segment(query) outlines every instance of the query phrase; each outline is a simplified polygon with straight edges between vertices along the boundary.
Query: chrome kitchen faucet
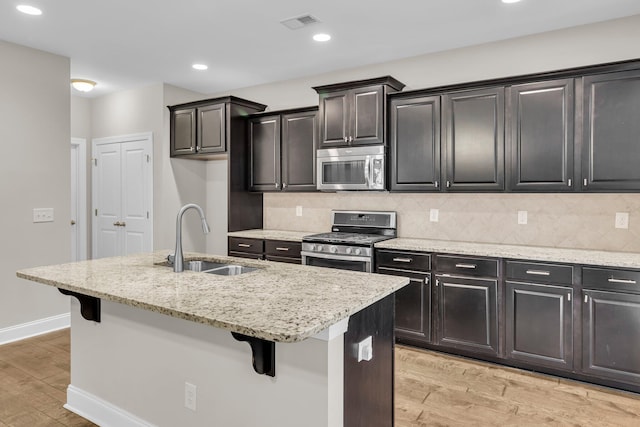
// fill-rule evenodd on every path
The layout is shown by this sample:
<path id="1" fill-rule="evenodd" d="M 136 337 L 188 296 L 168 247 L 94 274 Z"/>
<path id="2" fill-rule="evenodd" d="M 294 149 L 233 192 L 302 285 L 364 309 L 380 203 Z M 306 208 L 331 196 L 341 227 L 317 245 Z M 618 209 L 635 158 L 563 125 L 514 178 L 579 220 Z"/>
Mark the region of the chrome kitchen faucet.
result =
<path id="1" fill-rule="evenodd" d="M 208 234 L 210 231 L 205 215 L 202 209 L 199 205 L 191 203 L 183 206 L 178 213 L 176 221 L 176 242 L 174 258 L 174 272 L 182 272 L 184 269 L 184 260 L 182 248 L 182 217 L 187 210 L 191 208 L 196 209 L 199 213 L 202 223 L 202 227 L 204 234 Z"/>

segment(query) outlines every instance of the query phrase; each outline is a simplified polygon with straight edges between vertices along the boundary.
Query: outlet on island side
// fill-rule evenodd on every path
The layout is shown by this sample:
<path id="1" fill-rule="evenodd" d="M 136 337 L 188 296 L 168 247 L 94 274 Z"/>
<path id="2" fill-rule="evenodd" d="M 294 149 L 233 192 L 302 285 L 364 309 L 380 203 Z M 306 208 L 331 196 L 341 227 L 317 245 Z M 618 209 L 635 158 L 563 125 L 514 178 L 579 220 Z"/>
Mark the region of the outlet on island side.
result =
<path id="1" fill-rule="evenodd" d="M 528 222 L 528 211 L 521 210 L 517 212 L 517 221 L 519 225 L 526 225 Z"/>
<path id="2" fill-rule="evenodd" d="M 628 229 L 629 225 L 629 213 L 625 212 L 616 212 L 615 217 L 615 228 L 618 229 Z"/>
<path id="3" fill-rule="evenodd" d="M 297 217 L 301 217 L 302 215 L 302 206 L 298 205 L 296 207 L 296 215 Z"/>
<path id="4" fill-rule="evenodd" d="M 197 386 L 188 382 L 185 382 L 185 391 L 184 406 L 189 409 L 195 412 L 196 411 L 197 393 Z"/>
<path id="5" fill-rule="evenodd" d="M 429 218 L 430 222 L 438 222 L 439 220 L 439 209 L 436 209 L 432 208 L 431 210 L 430 208 L 430 213 Z"/>

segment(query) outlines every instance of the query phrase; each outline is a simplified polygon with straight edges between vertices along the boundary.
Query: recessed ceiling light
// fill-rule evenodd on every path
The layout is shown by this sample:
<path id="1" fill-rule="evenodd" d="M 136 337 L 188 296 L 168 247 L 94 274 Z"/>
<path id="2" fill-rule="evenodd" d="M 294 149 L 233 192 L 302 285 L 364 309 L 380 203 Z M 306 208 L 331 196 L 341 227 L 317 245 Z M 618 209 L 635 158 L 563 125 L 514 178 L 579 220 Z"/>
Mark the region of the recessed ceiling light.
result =
<path id="1" fill-rule="evenodd" d="M 207 70 L 208 68 L 208 66 L 204 64 L 200 64 L 196 63 L 197 64 L 193 64 L 192 67 L 193 68 L 197 70 Z"/>
<path id="2" fill-rule="evenodd" d="M 81 92 L 88 92 L 92 90 L 96 85 L 97 83 L 91 80 L 83 79 L 71 79 L 71 84 L 73 88 Z"/>
<path id="3" fill-rule="evenodd" d="M 331 38 L 331 36 L 327 34 L 319 33 L 320 34 L 315 34 L 313 37 L 314 40 L 320 42 L 325 42 L 330 40 Z"/>
<path id="4" fill-rule="evenodd" d="M 507 4 L 520 2 L 522 0 L 502 0 L 502 2 Z"/>
<path id="5" fill-rule="evenodd" d="M 26 14 L 33 15 L 42 15 L 42 10 L 33 6 L 27 5 L 19 5 L 15 8 L 19 11 Z"/>

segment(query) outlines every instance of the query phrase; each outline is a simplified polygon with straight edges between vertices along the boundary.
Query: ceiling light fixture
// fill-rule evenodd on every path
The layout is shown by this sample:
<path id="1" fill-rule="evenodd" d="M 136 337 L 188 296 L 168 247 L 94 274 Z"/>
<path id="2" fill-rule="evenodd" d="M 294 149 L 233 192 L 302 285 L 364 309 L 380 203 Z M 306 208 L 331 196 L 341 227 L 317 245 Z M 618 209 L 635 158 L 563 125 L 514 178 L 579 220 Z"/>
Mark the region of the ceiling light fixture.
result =
<path id="1" fill-rule="evenodd" d="M 203 71 L 208 69 L 208 66 L 204 64 L 200 64 L 196 63 L 197 64 L 193 64 L 192 67 L 193 68 L 197 70 Z"/>
<path id="2" fill-rule="evenodd" d="M 15 8 L 19 11 L 26 14 L 31 15 L 37 16 L 38 15 L 42 15 L 42 10 L 33 6 L 27 5 L 19 5 Z"/>
<path id="3" fill-rule="evenodd" d="M 520 2 L 522 0 L 502 0 L 502 2 L 508 4 Z"/>
<path id="4" fill-rule="evenodd" d="M 313 37 L 314 40 L 320 42 L 325 42 L 330 40 L 331 38 L 331 36 L 327 34 L 319 33 L 320 34 L 315 34 Z"/>
<path id="5" fill-rule="evenodd" d="M 97 83 L 93 81 L 84 79 L 71 79 L 71 84 L 73 88 L 81 92 L 87 92 L 91 91 L 95 87 Z"/>

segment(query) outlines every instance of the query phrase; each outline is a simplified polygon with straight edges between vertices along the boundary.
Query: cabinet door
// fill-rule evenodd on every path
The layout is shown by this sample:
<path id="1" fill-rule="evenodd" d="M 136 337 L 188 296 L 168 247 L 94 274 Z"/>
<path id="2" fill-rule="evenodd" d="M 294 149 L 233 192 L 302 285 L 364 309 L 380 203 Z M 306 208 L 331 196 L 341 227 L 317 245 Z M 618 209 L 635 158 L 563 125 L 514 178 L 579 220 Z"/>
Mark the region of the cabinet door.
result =
<path id="1" fill-rule="evenodd" d="M 446 161 L 446 188 L 453 191 L 486 190 L 504 190 L 504 87 L 494 88 L 468 91 L 449 94 L 443 97 L 443 112 L 445 125 Z"/>
<path id="2" fill-rule="evenodd" d="M 391 167 L 391 191 L 438 191 L 440 176 L 440 96 L 407 99 L 395 99 L 391 101 L 390 121 Z"/>
<path id="3" fill-rule="evenodd" d="M 483 354 L 498 355 L 497 290 L 497 280 L 491 279 L 480 279 L 464 277 L 453 277 L 442 275 L 436 275 L 436 282 L 437 303 L 438 311 L 437 344 Z"/>
<path id="4" fill-rule="evenodd" d="M 281 145 L 282 153 L 282 186 L 284 191 L 316 191 L 316 157 L 318 126 L 318 111 L 286 114 L 282 116 L 282 140 Z"/>
<path id="5" fill-rule="evenodd" d="M 350 106 L 351 104 L 349 100 L 351 94 L 349 90 L 320 94 L 320 104 L 319 108 L 321 129 L 320 136 L 320 148 L 327 148 L 335 146 L 348 146 Z"/>
<path id="6" fill-rule="evenodd" d="M 547 285 L 511 282 L 507 281 L 506 286 L 506 338 L 507 354 L 509 358 L 526 361 L 535 364 L 568 370 L 572 370 L 573 356 L 572 300 L 573 292 L 572 288 Z"/>
<path id="7" fill-rule="evenodd" d="M 251 165 L 250 176 L 250 191 L 279 191 L 281 186 L 280 155 L 280 124 L 281 122 L 279 114 L 274 116 L 267 116 L 251 119 L 249 125 L 250 161 Z"/>
<path id="8" fill-rule="evenodd" d="M 225 114 L 225 103 L 218 104 L 197 108 L 198 118 L 198 126 L 197 145 L 196 150 L 200 153 L 217 153 L 226 151 L 226 137 Z"/>
<path id="9" fill-rule="evenodd" d="M 410 279 L 410 284 L 395 292 L 395 328 L 396 336 L 401 338 L 405 337 L 414 340 L 419 340 L 425 342 L 431 342 L 431 286 L 429 273 L 416 273 L 380 267 L 377 270 L 378 273 L 406 277 Z"/>
<path id="10" fill-rule="evenodd" d="M 170 156 L 186 155 L 195 153 L 196 145 L 196 112 L 195 108 L 188 108 L 190 109 L 176 110 L 171 112 Z"/>
<path id="11" fill-rule="evenodd" d="M 363 145 L 384 144 L 384 91 L 381 85 L 374 86 L 353 89 L 350 96 L 351 106 L 350 123 L 348 137 L 349 142 L 355 145 Z"/>
<path id="12" fill-rule="evenodd" d="M 640 384 L 640 295 L 585 290 L 583 302 L 583 371 L 588 374 L 629 383 Z"/>
<path id="13" fill-rule="evenodd" d="M 509 88 L 509 103 L 507 119 L 507 147 L 510 152 L 510 162 L 507 170 L 509 174 L 509 189 L 519 191 L 573 191 L 574 149 L 573 138 L 574 119 L 574 82 L 572 78 L 552 81 L 518 85 Z"/>
<path id="14" fill-rule="evenodd" d="M 640 168 L 637 163 L 640 158 L 640 144 L 637 139 L 640 134 L 640 123 L 638 112 L 640 108 L 640 70 L 615 73 L 584 77 L 583 171 L 583 190 L 640 190 Z"/>

